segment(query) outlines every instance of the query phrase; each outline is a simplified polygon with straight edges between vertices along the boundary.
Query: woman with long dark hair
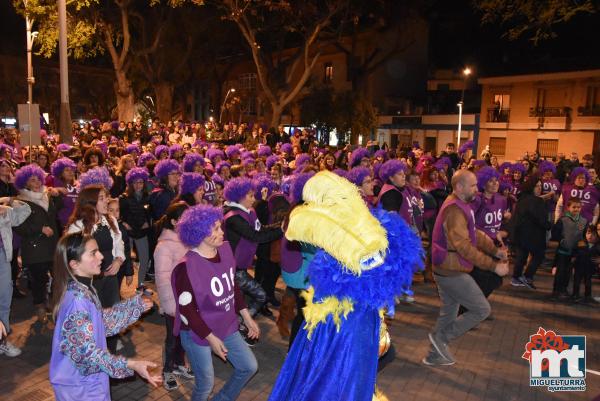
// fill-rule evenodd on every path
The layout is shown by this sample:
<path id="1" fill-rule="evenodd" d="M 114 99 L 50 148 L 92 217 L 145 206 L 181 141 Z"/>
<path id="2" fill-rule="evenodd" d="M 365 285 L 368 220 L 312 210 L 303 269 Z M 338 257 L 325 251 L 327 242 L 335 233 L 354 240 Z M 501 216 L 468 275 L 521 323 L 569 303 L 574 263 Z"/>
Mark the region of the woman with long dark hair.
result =
<path id="1" fill-rule="evenodd" d="M 182 174 L 180 184 L 180 191 L 178 197 L 172 202 L 184 201 L 189 206 L 206 203 L 204 199 L 205 191 L 205 179 L 204 175 L 200 173 L 187 172 Z"/>
<path id="2" fill-rule="evenodd" d="M 132 376 L 135 371 L 155 387 L 160 383 L 160 376 L 151 375 L 147 369 L 155 367 L 156 363 L 128 359 L 113 355 L 107 349 L 106 336 L 114 335 L 139 319 L 140 315 L 152 307 L 152 301 L 138 295 L 107 309 L 102 308 L 97 294 L 92 284 L 93 279 L 100 274 L 103 256 L 92 236 L 77 232 L 65 235 L 59 242 L 56 249 L 53 273 L 53 312 L 56 324 L 52 344 L 52 353 L 49 370 L 49 376 L 57 401 L 110 400 L 109 377 L 120 378 Z"/>

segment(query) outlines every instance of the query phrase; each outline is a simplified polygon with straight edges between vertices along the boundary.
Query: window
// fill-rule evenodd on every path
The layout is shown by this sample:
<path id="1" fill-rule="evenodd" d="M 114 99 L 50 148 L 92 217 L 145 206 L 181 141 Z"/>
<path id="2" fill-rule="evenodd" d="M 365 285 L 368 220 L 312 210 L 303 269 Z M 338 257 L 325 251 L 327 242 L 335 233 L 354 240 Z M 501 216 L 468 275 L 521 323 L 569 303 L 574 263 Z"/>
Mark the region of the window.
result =
<path id="1" fill-rule="evenodd" d="M 333 78 L 333 64 L 330 62 L 324 64 L 324 82 L 332 82 Z"/>
<path id="2" fill-rule="evenodd" d="M 537 144 L 537 151 L 540 157 L 556 157 L 557 155 L 558 143 L 558 139 L 538 139 Z"/>
<path id="3" fill-rule="evenodd" d="M 587 88 L 586 103 L 586 109 L 590 110 L 596 108 L 600 106 L 600 92 L 599 87 L 591 86 Z"/>
<path id="4" fill-rule="evenodd" d="M 490 139 L 489 137 L 489 145 L 491 154 L 497 156 L 503 156 L 505 155 L 506 147 L 506 138 L 495 137 L 491 137 Z"/>
<path id="5" fill-rule="evenodd" d="M 494 94 L 492 101 L 493 107 L 488 108 L 487 122 L 497 122 L 506 123 L 509 121 L 510 107 L 510 94 Z"/>
<path id="6" fill-rule="evenodd" d="M 257 84 L 257 74 L 255 73 L 245 73 L 247 74 L 243 74 L 239 75 L 238 79 L 239 89 L 244 90 L 250 91 L 252 90 L 256 90 Z"/>

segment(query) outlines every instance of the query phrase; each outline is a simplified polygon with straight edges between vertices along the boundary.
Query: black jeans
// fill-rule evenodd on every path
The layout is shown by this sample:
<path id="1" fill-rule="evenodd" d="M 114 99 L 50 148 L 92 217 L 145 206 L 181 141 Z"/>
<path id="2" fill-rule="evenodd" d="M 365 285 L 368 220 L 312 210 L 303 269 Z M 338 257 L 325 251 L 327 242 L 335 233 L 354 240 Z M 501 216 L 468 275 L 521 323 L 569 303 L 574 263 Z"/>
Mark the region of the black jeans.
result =
<path id="1" fill-rule="evenodd" d="M 256 262 L 255 269 L 255 280 L 260 283 L 266 294 L 268 298 L 273 299 L 277 280 L 281 272 L 279 265 L 267 259 L 258 258 Z"/>
<path id="2" fill-rule="evenodd" d="M 557 252 L 556 265 L 557 269 L 554 277 L 553 294 L 567 293 L 567 289 L 572 271 L 572 267 L 571 263 L 572 257 L 571 255 L 567 255 L 561 254 Z"/>
<path id="3" fill-rule="evenodd" d="M 584 296 L 587 297 L 591 297 L 592 293 L 592 277 L 594 273 L 595 267 L 592 263 L 588 263 L 587 261 L 581 261 L 576 258 L 574 269 L 575 270 L 573 288 L 573 296 L 578 297 L 579 295 L 581 282 L 584 282 L 585 291 Z"/>
<path id="4" fill-rule="evenodd" d="M 296 336 L 300 330 L 305 320 L 303 312 L 303 309 L 306 305 L 306 300 L 300 295 L 303 290 L 288 287 L 293 293 L 296 299 L 296 309 L 297 307 L 296 315 L 292 323 L 291 334 L 290 336 L 288 349 L 290 349 Z"/>
<path id="5" fill-rule="evenodd" d="M 266 295 L 265 291 L 257 281 L 245 270 L 237 270 L 235 274 L 235 283 L 248 298 L 247 302 L 249 312 L 253 317 L 262 307 L 266 301 Z"/>
<path id="6" fill-rule="evenodd" d="M 545 249 L 528 249 L 518 245 L 516 247 L 516 254 L 514 264 L 513 277 L 518 278 L 522 276 L 525 265 L 530 254 L 532 255 L 531 259 L 525 271 L 524 276 L 528 279 L 534 280 L 533 279 L 538 268 L 544 260 L 545 256 Z"/>
<path id="7" fill-rule="evenodd" d="M 166 334 L 164 354 L 164 361 L 163 372 L 172 372 L 177 365 L 184 366 L 185 362 L 184 358 L 185 352 L 181 344 L 180 336 L 173 336 L 174 317 L 165 314 L 166 330 Z"/>
<path id="8" fill-rule="evenodd" d="M 25 265 L 29 271 L 31 285 L 31 289 L 33 298 L 33 305 L 39 305 L 45 303 L 47 296 L 47 286 L 49 278 L 48 274 L 50 271 L 52 266 L 52 262 L 44 262 L 42 263 L 34 263 Z"/>

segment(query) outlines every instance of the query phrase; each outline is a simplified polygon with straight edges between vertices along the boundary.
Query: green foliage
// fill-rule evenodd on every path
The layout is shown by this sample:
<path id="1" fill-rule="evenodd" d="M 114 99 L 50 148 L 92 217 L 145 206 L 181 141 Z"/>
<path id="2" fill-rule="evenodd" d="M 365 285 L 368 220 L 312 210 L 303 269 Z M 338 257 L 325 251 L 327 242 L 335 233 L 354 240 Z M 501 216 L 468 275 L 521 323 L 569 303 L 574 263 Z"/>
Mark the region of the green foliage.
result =
<path id="1" fill-rule="evenodd" d="M 474 7 L 482 13 L 482 24 L 495 24 L 500 23 L 506 30 L 504 36 L 512 40 L 522 37 L 527 37 L 536 44 L 541 41 L 556 37 L 554 29 L 557 25 L 566 23 L 576 16 L 594 13 L 598 11 L 598 3 L 593 0 L 537 0 L 533 1 L 515 0 L 473 0 Z"/>

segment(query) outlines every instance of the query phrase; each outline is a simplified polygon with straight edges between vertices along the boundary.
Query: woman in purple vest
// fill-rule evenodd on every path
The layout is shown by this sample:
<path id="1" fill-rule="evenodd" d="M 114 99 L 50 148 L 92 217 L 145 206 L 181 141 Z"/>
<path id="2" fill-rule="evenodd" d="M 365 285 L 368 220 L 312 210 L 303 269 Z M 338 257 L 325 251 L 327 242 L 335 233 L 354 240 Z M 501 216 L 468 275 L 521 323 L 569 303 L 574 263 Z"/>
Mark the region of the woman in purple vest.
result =
<path id="1" fill-rule="evenodd" d="M 538 164 L 538 170 L 542 177 L 542 193 L 541 197 L 545 200 L 550 221 L 553 221 L 557 201 L 561 191 L 561 184 L 559 180 L 555 178 L 556 168 L 553 162 L 544 160 Z"/>
<path id="2" fill-rule="evenodd" d="M 381 205 L 383 209 L 397 212 L 406 222 L 410 226 L 414 229 L 416 229 L 413 216 L 412 203 L 411 205 L 410 196 L 406 190 L 406 175 L 408 168 L 406 164 L 398 160 L 394 159 L 388 161 L 381 166 L 379 173 L 380 179 L 384 183 L 378 195 L 377 204 Z"/>
<path id="3" fill-rule="evenodd" d="M 128 359 L 110 354 L 107 349 L 106 336 L 116 334 L 139 319 L 140 315 L 152 307 L 152 301 L 143 298 L 139 295 L 117 304 L 110 308 L 102 308 L 96 292 L 91 283 L 93 277 L 99 274 L 103 257 L 95 240 L 91 236 L 76 232 L 65 236 L 59 241 L 56 250 L 52 282 L 55 326 L 52 344 L 52 353 L 49 370 L 49 377 L 57 401 L 110 401 L 109 377 L 122 378 L 133 375 L 134 371 L 156 387 L 161 381 L 160 376 L 152 376 L 147 369 L 155 367 L 156 363 Z"/>
<path id="4" fill-rule="evenodd" d="M 223 387 L 211 400 L 236 400 L 244 386 L 257 371 L 257 361 L 238 331 L 239 327 L 238 312 L 249 331 L 248 336 L 257 340 L 260 333 L 259 327 L 252 318 L 247 308 L 240 290 L 234 278 L 236 263 L 229 243 L 224 241 L 224 234 L 221 227 L 223 216 L 220 209 L 206 205 L 199 205 L 186 210 L 179 221 L 176 228 L 181 242 L 190 249 L 179 264 L 174 269 L 171 280 L 176 302 L 175 320 L 173 334 L 181 336 L 181 341 L 196 377 L 192 401 L 206 401 L 214 386 L 214 371 L 212 362 L 211 351 L 225 361 L 229 361 L 234 366 L 234 371 Z"/>
<path id="5" fill-rule="evenodd" d="M 53 162 L 51 166 L 51 174 L 47 177 L 46 182 L 49 187 L 57 188 L 61 195 L 62 201 L 62 208 L 58 211 L 57 216 L 60 226 L 61 231 L 66 227 L 68 220 L 74 209 L 78 193 L 76 186 L 75 173 L 77 170 L 77 166 L 70 158 L 64 157 Z"/>
<path id="6" fill-rule="evenodd" d="M 588 171 L 583 167 L 576 167 L 571 173 L 569 177 L 569 182 L 563 184 L 562 193 L 557 203 L 554 219 L 555 223 L 562 216 L 564 207 L 572 196 L 573 197 L 580 199 L 582 204 L 581 215 L 589 222 L 594 225 L 597 223 L 600 212 L 600 192 L 592 185 L 588 185 L 590 181 L 590 177 Z"/>

